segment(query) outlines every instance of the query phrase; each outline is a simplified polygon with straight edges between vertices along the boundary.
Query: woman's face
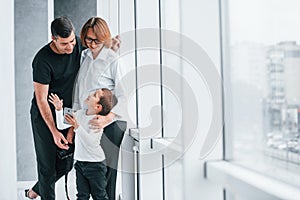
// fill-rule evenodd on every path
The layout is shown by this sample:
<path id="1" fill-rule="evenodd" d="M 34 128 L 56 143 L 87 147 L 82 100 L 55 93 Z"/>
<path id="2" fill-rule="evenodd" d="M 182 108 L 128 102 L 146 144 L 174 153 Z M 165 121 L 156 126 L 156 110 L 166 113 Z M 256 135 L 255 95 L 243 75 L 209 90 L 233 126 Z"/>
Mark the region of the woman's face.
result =
<path id="1" fill-rule="evenodd" d="M 92 52 L 93 53 L 99 53 L 102 48 L 104 44 L 99 41 L 96 36 L 92 28 L 89 28 L 87 32 L 87 34 L 85 38 L 85 42 L 87 46 Z"/>

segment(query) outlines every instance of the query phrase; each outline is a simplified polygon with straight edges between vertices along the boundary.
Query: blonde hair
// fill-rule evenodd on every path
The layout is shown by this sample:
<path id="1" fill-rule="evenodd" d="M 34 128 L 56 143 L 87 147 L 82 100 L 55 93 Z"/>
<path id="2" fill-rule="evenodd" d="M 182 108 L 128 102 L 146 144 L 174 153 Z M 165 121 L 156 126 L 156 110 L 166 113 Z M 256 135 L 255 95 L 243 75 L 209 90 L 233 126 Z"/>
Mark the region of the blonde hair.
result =
<path id="1" fill-rule="evenodd" d="M 112 43 L 111 34 L 108 26 L 105 20 L 99 17 L 92 17 L 84 24 L 81 30 L 80 36 L 82 43 L 86 48 L 87 46 L 87 45 L 85 41 L 89 27 L 90 29 L 91 27 L 96 36 L 98 41 L 99 41 L 104 44 L 105 47 L 110 48 Z"/>

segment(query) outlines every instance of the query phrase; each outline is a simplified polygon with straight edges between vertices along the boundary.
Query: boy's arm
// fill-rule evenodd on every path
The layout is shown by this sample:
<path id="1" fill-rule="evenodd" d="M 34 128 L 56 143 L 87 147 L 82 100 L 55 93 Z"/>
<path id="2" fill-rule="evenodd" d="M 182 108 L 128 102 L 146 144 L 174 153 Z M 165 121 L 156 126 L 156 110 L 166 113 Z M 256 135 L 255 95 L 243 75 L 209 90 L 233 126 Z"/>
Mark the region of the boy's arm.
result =
<path id="1" fill-rule="evenodd" d="M 67 136 L 67 140 L 69 143 L 73 143 L 73 141 L 75 133 L 75 129 L 79 129 L 77 128 L 80 127 L 76 117 L 77 113 L 78 112 L 73 112 L 73 116 L 67 115 L 65 117 L 66 121 L 71 125 L 71 127 L 68 131 Z"/>
<path id="2" fill-rule="evenodd" d="M 52 103 L 55 108 L 56 116 L 56 124 L 58 129 L 61 130 L 66 129 L 70 127 L 72 126 L 67 124 L 66 124 L 62 121 L 64 121 L 63 110 L 62 111 L 63 105 L 63 100 L 62 100 L 55 94 L 51 93 L 49 96 L 49 102 Z"/>
<path id="3" fill-rule="evenodd" d="M 66 124 L 63 122 L 64 121 L 63 110 L 55 110 L 56 114 L 56 118 L 57 128 L 60 130 L 66 129 L 70 127 L 72 126 L 68 124 Z"/>

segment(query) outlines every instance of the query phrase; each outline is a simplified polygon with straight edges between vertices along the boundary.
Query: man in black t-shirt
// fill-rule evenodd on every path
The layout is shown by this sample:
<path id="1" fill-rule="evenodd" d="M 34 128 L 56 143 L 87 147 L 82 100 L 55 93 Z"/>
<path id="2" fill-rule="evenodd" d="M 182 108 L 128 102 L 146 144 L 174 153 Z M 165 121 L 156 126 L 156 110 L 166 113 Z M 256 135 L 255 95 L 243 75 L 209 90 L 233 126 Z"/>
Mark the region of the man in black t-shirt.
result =
<path id="1" fill-rule="evenodd" d="M 38 181 L 31 190 L 26 191 L 27 198 L 36 198 L 39 194 L 42 200 L 55 200 L 55 182 L 72 169 L 73 161 L 72 157 L 61 160 L 57 158 L 56 154 L 57 146 L 61 149 L 68 149 L 68 142 L 66 138 L 67 131 L 58 131 L 55 124 L 55 114 L 54 107 L 48 103 L 48 98 L 49 94 L 54 93 L 60 96 L 64 101 L 65 107 L 72 107 L 72 95 L 74 82 L 80 66 L 80 58 L 83 47 L 79 38 L 74 33 L 74 28 L 71 21 L 65 17 L 58 17 L 51 24 L 52 41 L 39 50 L 35 56 L 32 64 L 33 72 L 34 95 L 30 112 L 35 149 L 37 161 L 38 177 Z"/>

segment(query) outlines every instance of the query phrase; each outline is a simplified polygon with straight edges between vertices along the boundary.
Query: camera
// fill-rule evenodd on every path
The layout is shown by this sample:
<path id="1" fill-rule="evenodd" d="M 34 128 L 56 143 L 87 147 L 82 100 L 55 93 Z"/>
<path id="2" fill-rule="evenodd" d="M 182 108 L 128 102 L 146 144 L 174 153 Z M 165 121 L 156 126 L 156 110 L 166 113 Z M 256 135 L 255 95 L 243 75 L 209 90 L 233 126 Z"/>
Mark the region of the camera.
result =
<path id="1" fill-rule="evenodd" d="M 57 150 L 57 154 L 58 158 L 62 160 L 63 159 L 65 159 L 69 157 L 73 156 L 74 152 L 75 146 L 74 144 L 68 144 L 69 147 L 68 150 L 58 148 Z"/>

